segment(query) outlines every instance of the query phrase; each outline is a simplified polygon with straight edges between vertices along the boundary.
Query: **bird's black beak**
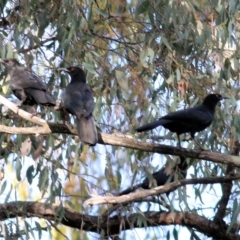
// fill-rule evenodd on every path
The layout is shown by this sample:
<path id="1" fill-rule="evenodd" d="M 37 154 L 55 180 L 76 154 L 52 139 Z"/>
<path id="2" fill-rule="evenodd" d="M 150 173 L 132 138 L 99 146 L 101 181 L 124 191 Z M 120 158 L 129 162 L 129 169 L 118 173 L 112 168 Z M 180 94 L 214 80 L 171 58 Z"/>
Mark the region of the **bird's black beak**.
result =
<path id="1" fill-rule="evenodd" d="M 220 100 L 226 99 L 230 99 L 229 98 L 225 96 L 221 96 Z"/>
<path id="2" fill-rule="evenodd" d="M 66 68 L 59 68 L 56 70 L 60 71 L 71 72 Z"/>

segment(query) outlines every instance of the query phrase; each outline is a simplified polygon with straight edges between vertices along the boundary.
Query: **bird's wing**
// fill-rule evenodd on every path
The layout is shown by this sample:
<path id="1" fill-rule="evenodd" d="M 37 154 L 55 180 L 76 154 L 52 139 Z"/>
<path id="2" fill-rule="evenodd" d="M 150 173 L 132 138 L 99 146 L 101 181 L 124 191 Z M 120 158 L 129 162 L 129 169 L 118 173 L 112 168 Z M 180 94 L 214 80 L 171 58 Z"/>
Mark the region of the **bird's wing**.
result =
<path id="1" fill-rule="evenodd" d="M 62 101 L 61 105 L 69 112 L 78 117 L 82 116 L 83 114 L 86 118 L 90 117 L 93 111 L 94 107 L 94 101 L 93 97 L 92 92 L 89 86 L 85 84 L 77 85 L 76 84 L 72 85 L 68 85 L 64 92 L 62 96 Z"/>
<path id="2" fill-rule="evenodd" d="M 36 75 L 33 73 L 23 69 L 18 69 L 13 72 L 13 73 L 10 80 L 11 84 L 14 89 L 24 89 L 31 88 L 40 90 L 47 91 L 47 87 L 45 83 Z"/>
<path id="3" fill-rule="evenodd" d="M 93 96 L 91 88 L 87 85 L 85 83 L 85 86 L 83 96 L 83 102 L 85 114 L 84 113 L 85 117 L 86 117 L 92 114 L 92 113 L 94 109 L 94 104 L 95 106 Z"/>
<path id="4" fill-rule="evenodd" d="M 159 119 L 159 120 L 163 119 L 162 120 L 176 121 L 188 123 L 195 124 L 210 124 L 212 120 L 213 116 L 213 113 L 207 109 L 202 105 L 199 106 L 187 109 L 174 112 L 171 113 Z"/>

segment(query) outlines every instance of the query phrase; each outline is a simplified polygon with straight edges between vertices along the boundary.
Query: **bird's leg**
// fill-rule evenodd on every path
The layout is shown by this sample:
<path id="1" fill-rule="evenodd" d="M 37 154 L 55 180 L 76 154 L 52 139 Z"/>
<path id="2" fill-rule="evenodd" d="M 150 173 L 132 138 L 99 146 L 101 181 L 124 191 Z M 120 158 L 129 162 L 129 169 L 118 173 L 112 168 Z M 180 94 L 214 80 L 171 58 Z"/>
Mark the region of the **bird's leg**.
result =
<path id="1" fill-rule="evenodd" d="M 201 145 L 195 138 L 195 132 L 191 132 L 190 135 L 192 139 L 196 144 L 200 150 L 205 151 L 205 150 Z"/>
<path id="2" fill-rule="evenodd" d="M 68 113 L 64 108 L 60 108 L 60 116 L 63 120 L 63 124 L 67 125 L 68 123 L 69 122 L 70 122 L 69 114 Z"/>
<path id="3" fill-rule="evenodd" d="M 60 115 L 63 120 L 63 124 L 67 126 L 69 129 L 73 129 L 73 127 L 70 122 L 70 118 L 68 112 L 63 108 L 58 109 L 60 110 Z"/>
<path id="4" fill-rule="evenodd" d="M 181 148 L 180 138 L 179 134 L 177 134 L 178 142 L 178 147 Z"/>
<path id="5" fill-rule="evenodd" d="M 193 137 L 192 139 L 196 144 L 200 150 L 205 151 L 207 150 L 205 149 L 204 149 L 198 141 Z"/>
<path id="6" fill-rule="evenodd" d="M 32 117 L 37 116 L 37 113 L 35 105 L 31 106 L 29 109 L 29 113 L 33 114 L 32 115 L 31 118 L 34 118 Z"/>

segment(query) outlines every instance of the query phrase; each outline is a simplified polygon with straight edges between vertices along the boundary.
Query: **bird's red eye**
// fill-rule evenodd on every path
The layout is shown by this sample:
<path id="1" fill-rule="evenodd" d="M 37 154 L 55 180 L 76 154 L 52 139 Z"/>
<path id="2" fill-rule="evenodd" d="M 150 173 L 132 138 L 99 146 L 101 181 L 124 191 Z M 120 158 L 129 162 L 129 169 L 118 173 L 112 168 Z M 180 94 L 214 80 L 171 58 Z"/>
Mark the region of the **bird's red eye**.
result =
<path id="1" fill-rule="evenodd" d="M 73 72 L 74 70 L 73 66 L 71 69 L 70 67 L 70 71 Z"/>

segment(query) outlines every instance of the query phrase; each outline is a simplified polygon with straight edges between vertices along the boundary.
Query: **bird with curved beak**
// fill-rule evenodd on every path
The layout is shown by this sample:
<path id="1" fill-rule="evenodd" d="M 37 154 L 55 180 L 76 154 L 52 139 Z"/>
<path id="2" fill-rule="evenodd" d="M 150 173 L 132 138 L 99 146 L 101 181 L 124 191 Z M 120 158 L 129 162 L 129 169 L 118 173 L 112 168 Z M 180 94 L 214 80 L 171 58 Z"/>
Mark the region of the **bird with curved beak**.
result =
<path id="1" fill-rule="evenodd" d="M 48 91 L 47 85 L 36 75 L 34 73 L 27 70 L 23 67 L 20 64 L 16 59 L 6 59 L 4 60 L 0 59 L 0 63 L 2 63 L 7 69 L 8 73 L 10 77 L 10 84 L 13 94 L 20 100 L 21 100 L 23 105 L 28 105 L 32 106 L 36 104 L 38 104 L 46 106 L 55 106 L 55 101 L 52 97 Z"/>
<path id="2" fill-rule="evenodd" d="M 80 141 L 91 146 L 95 146 L 98 140 L 96 128 L 93 117 L 92 118 L 92 113 L 94 109 L 94 101 L 92 91 L 90 87 L 86 83 L 86 77 L 84 72 L 81 68 L 76 66 L 74 66 L 67 68 L 59 68 L 58 70 L 67 72 L 71 76 L 71 80 L 63 92 L 61 98 L 61 102 L 60 106 L 73 115 L 76 116 L 77 130 L 78 136 Z"/>

